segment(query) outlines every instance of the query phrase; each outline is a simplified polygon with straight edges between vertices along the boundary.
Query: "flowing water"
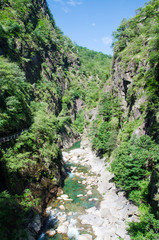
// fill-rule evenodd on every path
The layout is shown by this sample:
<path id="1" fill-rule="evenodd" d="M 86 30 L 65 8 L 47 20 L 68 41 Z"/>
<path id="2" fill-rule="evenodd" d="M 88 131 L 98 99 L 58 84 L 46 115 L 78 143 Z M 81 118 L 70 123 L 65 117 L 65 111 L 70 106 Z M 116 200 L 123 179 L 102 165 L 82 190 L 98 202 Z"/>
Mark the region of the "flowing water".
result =
<path id="1" fill-rule="evenodd" d="M 51 240 L 49 239 L 56 240 L 77 240 L 80 234 L 90 234 L 94 240 L 94 235 L 90 225 L 82 225 L 78 217 L 79 215 L 87 213 L 84 210 L 94 207 L 98 208 L 101 200 L 101 196 L 97 190 L 97 187 L 94 185 L 90 187 L 85 180 L 85 176 L 90 177 L 94 175 L 91 172 L 89 167 L 78 165 L 80 164 L 75 164 L 68 162 L 66 164 L 68 169 L 73 169 L 74 172 L 68 171 L 68 176 L 64 183 L 63 194 L 60 198 L 60 195 L 55 201 L 54 199 L 47 211 L 48 217 L 44 225 L 43 233 L 39 236 L 38 240 Z M 57 233 L 54 237 L 49 237 L 47 233 L 48 230 L 55 230 L 61 225 L 66 227 L 67 230 L 63 234 Z M 80 142 L 78 142 L 70 148 L 69 151 L 78 147 L 80 147 Z M 92 193 L 87 194 L 89 190 Z M 64 196 L 64 198 L 61 197 Z"/>

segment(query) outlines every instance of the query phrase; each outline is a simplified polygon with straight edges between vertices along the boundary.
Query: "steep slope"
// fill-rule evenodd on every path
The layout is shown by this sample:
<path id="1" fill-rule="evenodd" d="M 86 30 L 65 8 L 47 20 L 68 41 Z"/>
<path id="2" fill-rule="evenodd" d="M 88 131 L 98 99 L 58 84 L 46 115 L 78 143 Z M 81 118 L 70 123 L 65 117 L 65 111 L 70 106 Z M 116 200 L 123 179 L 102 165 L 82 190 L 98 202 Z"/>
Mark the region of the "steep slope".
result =
<path id="1" fill-rule="evenodd" d="M 141 211 L 141 223 L 131 223 L 129 229 L 132 239 L 158 239 L 159 235 L 158 230 L 158 223 L 159 203 L 158 192 L 159 174 L 158 169 L 159 165 L 158 150 L 159 150 L 158 139 L 159 124 L 158 119 L 159 85 L 158 78 L 159 67 L 158 50 L 158 20 L 159 0 L 151 0 L 146 6 L 139 10 L 136 16 L 127 21 L 124 19 L 114 35 L 115 39 L 114 46 L 114 52 L 111 75 L 111 79 L 107 84 L 104 95 L 101 99 L 97 119 L 94 121 L 92 133 L 91 132 L 93 148 L 100 154 L 105 154 L 106 158 L 112 160 L 111 169 L 114 174 L 114 179 L 118 188 L 124 190 L 127 197 L 139 206 Z"/>
<path id="2" fill-rule="evenodd" d="M 79 60 L 70 39 L 64 37 L 56 25 L 52 16 L 50 13 L 45 0 L 35 1 L 28 0 L 20 1 L 5 0 L 0 2 L 0 69 L 1 85 L 0 98 L 1 102 L 0 111 L 0 135 L 3 137 L 14 134 L 26 129 L 19 137 L 8 142 L 1 142 L 0 161 L 1 181 L 0 185 L 1 191 L 6 190 L 0 193 L 0 239 L 11 239 L 26 238 L 26 232 L 22 230 L 33 220 L 35 208 L 40 213 L 43 211 L 50 199 L 54 198 L 66 175 L 66 171 L 64 167 L 60 150 L 62 134 L 73 136 L 73 133 L 70 127 L 71 121 L 71 117 L 58 117 L 62 109 L 62 98 L 71 80 L 69 75 L 73 69 L 74 73 L 79 67 Z M 29 235 L 31 231 L 35 237 L 39 230 L 40 226 L 40 220 L 38 229 L 30 229 Z"/>
<path id="3" fill-rule="evenodd" d="M 32 238 L 36 238 L 37 234 L 40 229 L 41 225 L 40 217 L 34 213 L 42 213 L 48 204 L 56 195 L 66 176 L 66 171 L 63 162 L 60 147 L 67 146 L 83 131 L 85 122 L 84 117 L 84 109 L 89 108 L 95 107 L 104 84 L 104 79 L 108 77 L 109 73 L 107 65 L 110 65 L 111 57 L 100 54 L 84 49 L 86 55 L 90 55 L 89 59 L 94 58 L 93 65 L 97 59 L 101 59 L 101 66 L 105 65 L 108 70 L 103 70 L 101 75 L 93 69 L 87 71 L 83 69 L 82 64 L 79 60 L 77 52 L 83 52 L 82 48 L 73 45 L 70 39 L 64 36 L 56 24 L 48 8 L 45 0 L 0 0 L 0 76 L 1 80 L 0 85 L 0 99 L 1 103 L 0 110 L 0 144 L 1 148 L 0 153 L 0 211 L 0 239 L 26 239 L 28 234 Z M 98 86 L 98 97 L 94 99 L 96 86 Z M 83 112 L 79 112 L 81 102 L 84 107 Z M 5 137 L 12 136 L 10 139 L 7 143 Z M 37 224 L 31 224 L 34 219 Z"/>

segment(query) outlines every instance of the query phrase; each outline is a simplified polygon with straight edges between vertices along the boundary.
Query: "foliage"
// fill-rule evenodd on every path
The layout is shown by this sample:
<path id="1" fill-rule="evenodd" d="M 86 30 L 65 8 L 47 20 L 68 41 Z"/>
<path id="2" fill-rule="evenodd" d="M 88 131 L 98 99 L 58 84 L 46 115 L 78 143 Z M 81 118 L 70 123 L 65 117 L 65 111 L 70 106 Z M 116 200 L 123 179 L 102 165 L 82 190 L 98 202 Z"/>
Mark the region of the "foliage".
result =
<path id="1" fill-rule="evenodd" d="M 151 124 L 147 123 L 147 133 L 153 137 L 158 141 L 158 135 L 159 129 L 157 121 L 155 116 L 158 112 L 159 92 L 158 72 L 159 68 L 159 60 L 157 52 L 159 47 L 158 12 L 159 0 L 153 0 L 146 3 L 145 7 L 138 9 L 136 16 L 129 19 L 130 20 L 123 19 L 122 23 L 114 33 L 114 60 L 119 62 L 119 65 L 121 69 L 121 72 L 131 72 L 133 82 L 128 89 L 126 100 L 131 113 L 132 107 L 132 102 L 137 100 L 146 94 L 147 100 L 144 106 L 141 110 L 143 115 L 146 119 L 151 118 Z"/>
<path id="2" fill-rule="evenodd" d="M 26 239 L 26 233 L 22 231 L 23 227 L 22 226 L 24 223 L 26 219 L 25 218 L 25 211 L 22 210 L 15 197 L 10 195 L 7 191 L 4 191 L 0 193 L 0 238 L 4 240 L 12 239 L 15 240 L 21 237 L 21 238 Z"/>
<path id="3" fill-rule="evenodd" d="M 56 144 L 59 138 L 59 134 L 61 130 L 64 126 L 64 123 L 60 125 L 57 118 L 53 115 L 49 115 L 47 112 L 46 106 L 45 104 L 41 104 L 39 111 L 35 112 L 34 121 L 30 130 L 25 132 L 18 138 L 16 143 L 13 148 L 10 148 L 6 150 L 3 155 L 3 160 L 7 167 L 8 171 L 13 172 L 17 170 L 27 169 L 30 164 L 35 164 L 40 161 L 45 163 L 56 160 L 60 157 L 60 152 Z M 60 158 L 59 161 L 60 164 Z M 38 153 L 37 151 L 38 148 Z"/>
<path id="4" fill-rule="evenodd" d="M 28 126 L 31 120 L 31 114 L 29 104 L 29 100 L 30 96 L 29 96 L 31 88 L 29 84 L 27 83 L 26 83 L 24 74 L 15 63 L 8 62 L 6 58 L 0 57 L 0 66 L 1 64 L 0 73 L 0 79 L 1 77 L 0 86 L 0 100 L 1 104 L 0 109 L 0 132 L 1 136 L 16 132 L 17 131 Z"/>
<path id="5" fill-rule="evenodd" d="M 104 54 L 100 52 L 96 52 L 88 49 L 84 47 L 78 46 L 76 44 L 75 48 L 77 52 L 80 59 L 79 77 L 77 80 L 79 81 L 74 81 L 73 85 L 71 85 L 71 89 L 76 89 L 76 94 L 83 100 L 84 100 L 88 107 L 88 108 L 92 108 L 96 106 L 99 99 L 100 99 L 100 95 L 104 86 L 104 84 L 110 76 L 110 72 L 111 56 L 109 55 Z"/>
<path id="6" fill-rule="evenodd" d="M 117 98 L 113 98 L 108 92 L 102 94 L 99 104 L 99 107 L 97 120 L 95 120 L 92 127 L 91 134 L 93 148 L 101 154 L 107 153 L 109 155 L 115 149 L 117 140 L 120 118 L 122 114 L 122 111 L 120 107 L 119 101 Z"/>
<path id="7" fill-rule="evenodd" d="M 117 185 L 129 193 L 135 190 L 139 190 L 142 186 L 142 182 L 150 175 L 153 167 L 156 162 L 159 161 L 158 152 L 158 145 L 156 145 L 152 139 L 148 136 L 141 136 L 140 138 L 134 137 L 127 142 L 122 143 L 117 151 L 115 159 L 112 163 L 111 165 L 112 169 L 115 175 L 115 181 Z M 143 188 L 145 184 L 144 182 L 143 186 Z"/>
<path id="8" fill-rule="evenodd" d="M 129 223 L 129 227 L 128 230 L 130 234 L 132 240 L 142 240 L 146 239 L 153 240 L 157 240 L 159 237 L 159 220 L 157 220 L 151 212 L 150 207 L 143 205 L 139 208 L 141 209 L 140 223 L 134 222 Z"/>
<path id="9" fill-rule="evenodd" d="M 82 134 L 84 130 L 84 112 L 83 111 L 79 111 L 81 112 L 77 113 L 75 121 L 74 120 L 72 127 L 73 125 L 73 129 L 75 129 L 78 133 Z"/>

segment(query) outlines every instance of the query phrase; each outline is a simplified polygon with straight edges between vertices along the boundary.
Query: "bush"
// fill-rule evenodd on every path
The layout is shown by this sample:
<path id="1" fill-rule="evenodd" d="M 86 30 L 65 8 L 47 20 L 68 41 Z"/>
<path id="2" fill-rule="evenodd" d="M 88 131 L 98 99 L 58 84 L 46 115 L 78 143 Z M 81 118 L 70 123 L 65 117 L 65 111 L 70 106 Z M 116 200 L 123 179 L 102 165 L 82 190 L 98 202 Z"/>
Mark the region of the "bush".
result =
<path id="1" fill-rule="evenodd" d="M 145 178 L 145 181 L 149 175 L 150 176 L 153 167 L 159 160 L 158 152 L 159 148 L 159 146 L 156 144 L 154 142 L 149 136 L 141 136 L 140 138 L 134 137 L 127 142 L 122 143 L 117 151 L 115 159 L 112 163 L 111 166 L 113 173 L 114 171 L 115 177 L 115 181 L 118 187 L 122 187 L 121 188 L 129 193 L 131 192 L 131 197 L 132 195 L 132 191 L 137 191 L 142 191 L 142 182 Z M 135 196 L 135 192 L 134 192 L 134 196 Z M 143 186 L 145 185 L 144 183 Z"/>

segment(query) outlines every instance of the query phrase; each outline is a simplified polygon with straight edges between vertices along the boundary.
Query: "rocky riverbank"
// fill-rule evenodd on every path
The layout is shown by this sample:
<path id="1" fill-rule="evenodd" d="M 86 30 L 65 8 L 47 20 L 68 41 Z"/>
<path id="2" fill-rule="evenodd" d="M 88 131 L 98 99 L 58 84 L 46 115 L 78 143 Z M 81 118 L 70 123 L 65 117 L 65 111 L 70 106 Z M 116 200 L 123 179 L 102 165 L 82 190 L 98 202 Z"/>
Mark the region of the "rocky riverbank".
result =
<path id="1" fill-rule="evenodd" d="M 89 178 L 85 178 L 84 183 L 87 187 L 88 191 L 87 194 L 91 192 L 91 184 L 96 184 L 99 192 L 102 196 L 102 200 L 100 204 L 99 208 L 94 207 L 86 209 L 86 213 L 81 215 L 78 217 L 81 221 L 82 224 L 87 224 L 91 226 L 96 236 L 95 240 L 108 240 L 113 239 L 111 240 L 119 239 L 119 236 L 125 240 L 131 239 L 126 230 L 128 221 L 138 221 L 138 208 L 127 200 L 124 196 L 124 193 L 121 191 L 117 191 L 117 190 L 113 181 L 113 175 L 106 169 L 109 167 L 109 163 L 105 163 L 104 159 L 100 159 L 93 153 L 87 140 L 83 140 L 81 144 L 81 148 L 73 150 L 69 153 L 64 153 L 64 159 L 69 161 L 73 163 L 80 164 L 84 166 L 87 165 L 91 166 L 91 171 L 95 173 L 95 177 Z"/>
<path id="2" fill-rule="evenodd" d="M 47 228 L 41 239 L 47 239 L 54 236 L 54 239 L 63 239 L 67 240 L 72 238 L 78 240 L 116 240 L 121 238 L 125 240 L 131 240 L 126 229 L 127 227 L 126 223 L 129 221 L 138 221 L 138 209 L 124 197 L 123 192 L 117 190 L 113 182 L 113 175 L 106 169 L 109 167 L 109 163 L 105 163 L 105 159 L 100 159 L 93 153 L 87 140 L 83 140 L 80 148 L 75 149 L 68 152 L 63 152 L 63 158 L 70 170 L 69 177 L 65 183 L 64 189 L 59 192 L 57 199 L 51 206 L 46 209 L 46 214 L 49 218 L 49 225 L 51 222 L 51 227 Z"/>

